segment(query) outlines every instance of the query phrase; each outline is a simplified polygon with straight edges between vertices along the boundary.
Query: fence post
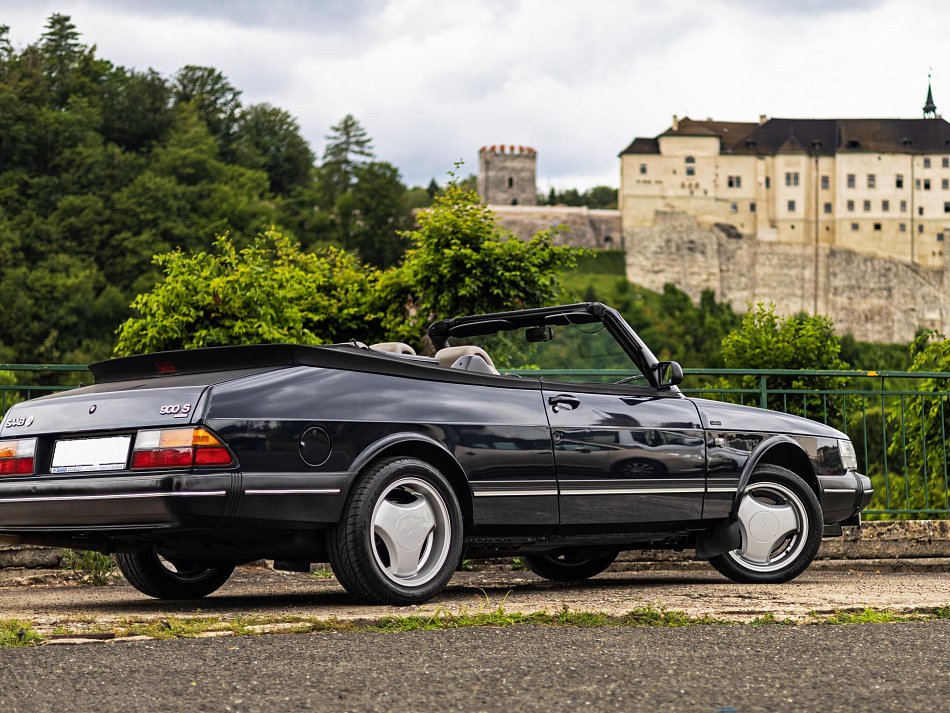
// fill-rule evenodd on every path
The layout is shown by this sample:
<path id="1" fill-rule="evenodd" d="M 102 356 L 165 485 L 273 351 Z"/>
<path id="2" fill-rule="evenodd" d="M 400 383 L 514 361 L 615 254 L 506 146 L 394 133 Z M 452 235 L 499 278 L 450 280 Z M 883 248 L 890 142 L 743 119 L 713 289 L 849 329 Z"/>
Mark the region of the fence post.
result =
<path id="1" fill-rule="evenodd" d="M 763 373 L 760 377 L 759 392 L 760 390 L 760 407 L 764 409 L 768 407 L 767 400 L 767 377 Z"/>

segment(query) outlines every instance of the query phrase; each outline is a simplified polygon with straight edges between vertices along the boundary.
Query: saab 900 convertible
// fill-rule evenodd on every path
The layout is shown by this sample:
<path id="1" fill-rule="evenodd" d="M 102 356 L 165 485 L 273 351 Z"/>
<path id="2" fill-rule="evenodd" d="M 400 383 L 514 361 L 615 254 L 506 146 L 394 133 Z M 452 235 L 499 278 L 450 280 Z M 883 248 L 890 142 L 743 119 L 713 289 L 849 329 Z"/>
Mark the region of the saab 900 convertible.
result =
<path id="1" fill-rule="evenodd" d="M 96 384 L 17 404 L 8 411 L 0 431 L 0 540 L 114 552 L 123 575 L 141 592 L 159 598 L 199 598 L 221 587 L 239 563 L 267 557 L 279 568 L 306 572 L 312 562 L 329 561 L 344 589 L 364 602 L 402 605 L 426 601 L 444 589 L 463 557 L 520 556 L 531 571 L 553 580 L 583 579 L 603 572 L 623 549 L 692 548 L 725 576 L 740 582 L 785 582 L 799 575 L 815 557 L 826 526 L 858 520 L 872 493 L 869 479 L 857 472 L 856 452 L 846 435 L 823 424 L 785 414 L 684 396 L 677 387 L 684 374 L 677 362 L 660 362 L 617 311 L 596 302 L 446 319 L 428 327 L 434 356 L 418 356 L 406 344 L 264 345 L 169 352 L 104 361 L 90 366 Z"/>

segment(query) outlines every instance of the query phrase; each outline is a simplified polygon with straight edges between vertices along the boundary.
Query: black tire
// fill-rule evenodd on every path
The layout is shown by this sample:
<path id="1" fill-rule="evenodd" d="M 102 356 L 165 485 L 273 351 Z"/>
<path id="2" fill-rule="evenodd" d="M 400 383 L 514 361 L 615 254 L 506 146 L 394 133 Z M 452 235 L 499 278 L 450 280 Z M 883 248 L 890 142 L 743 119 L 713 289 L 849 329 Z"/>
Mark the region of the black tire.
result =
<path id="1" fill-rule="evenodd" d="M 234 569 L 233 565 L 208 566 L 196 562 L 178 559 L 173 562 L 161 559 L 153 548 L 133 553 L 120 553 L 116 555 L 117 564 L 127 581 L 140 592 L 154 598 L 180 600 L 201 598 L 217 590 L 229 579 Z"/>
<path id="2" fill-rule="evenodd" d="M 587 579 L 603 572 L 614 562 L 618 554 L 618 550 L 613 550 L 595 553 L 588 551 L 575 551 L 566 550 L 536 555 L 526 555 L 521 558 L 529 570 L 538 575 L 549 580 L 563 582 Z"/>
<path id="3" fill-rule="evenodd" d="M 460 561 L 462 546 L 462 515 L 454 492 L 445 477 L 430 464 L 416 458 L 396 457 L 379 460 L 368 468 L 352 488 L 340 523 L 328 533 L 328 552 L 331 566 L 340 584 L 351 594 L 366 603 L 408 605 L 425 602 L 441 592 L 453 575 Z"/>
<path id="4" fill-rule="evenodd" d="M 742 583 L 778 583 L 790 581 L 802 573 L 818 553 L 823 535 L 823 516 L 819 501 L 813 490 L 794 472 L 776 465 L 760 464 L 756 468 L 740 501 L 739 520 L 742 533 L 742 543 L 738 549 L 710 558 L 710 564 L 729 579 Z M 784 535 L 782 531 L 791 526 L 791 516 L 795 520 L 794 530 Z M 745 517 L 743 511 L 746 497 L 751 499 Z M 757 525 L 751 513 L 759 516 Z"/>

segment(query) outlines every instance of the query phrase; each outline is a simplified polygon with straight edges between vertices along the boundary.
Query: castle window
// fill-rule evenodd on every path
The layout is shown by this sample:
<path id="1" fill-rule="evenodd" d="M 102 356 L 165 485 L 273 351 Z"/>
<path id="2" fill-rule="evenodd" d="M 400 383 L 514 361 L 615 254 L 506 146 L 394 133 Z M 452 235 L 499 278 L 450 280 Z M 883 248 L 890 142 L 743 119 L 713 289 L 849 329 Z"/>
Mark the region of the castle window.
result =
<path id="1" fill-rule="evenodd" d="M 859 227 L 860 227 L 858 223 L 853 222 L 852 224 L 851 222 L 851 229 L 854 233 L 855 232 L 859 231 Z"/>
<path id="2" fill-rule="evenodd" d="M 878 222 L 877 222 L 873 224 L 873 230 L 880 232 L 882 228 L 882 224 Z"/>
<path id="3" fill-rule="evenodd" d="M 518 200 L 517 198 L 513 198 L 511 201 L 511 205 L 518 205 Z"/>
<path id="4" fill-rule="evenodd" d="M 921 187 L 921 180 L 922 179 L 918 178 L 916 179 L 915 180 L 915 188 L 919 190 Z"/>
<path id="5" fill-rule="evenodd" d="M 730 207 L 730 213 L 737 213 L 738 211 L 738 204 L 735 202 L 731 202 Z"/>
<path id="6" fill-rule="evenodd" d="M 827 175 L 822 175 L 820 179 L 820 186 L 822 190 L 828 190 L 830 187 L 830 177 Z"/>
<path id="7" fill-rule="evenodd" d="M 924 228 L 923 224 L 918 224 L 917 229 L 918 227 L 918 233 L 921 234 L 924 232 Z"/>
<path id="8" fill-rule="evenodd" d="M 856 174 L 847 174 L 846 180 L 848 188 L 856 188 Z"/>
<path id="9" fill-rule="evenodd" d="M 907 201 L 905 200 L 901 200 L 900 203 L 900 212 L 907 212 Z"/>
<path id="10" fill-rule="evenodd" d="M 848 200 L 846 206 L 847 204 L 847 209 L 849 212 L 853 212 L 855 208 L 854 200 Z"/>
<path id="11" fill-rule="evenodd" d="M 924 214 L 924 207 L 922 206 L 918 206 L 918 214 L 919 216 L 923 216 Z"/>
<path id="12" fill-rule="evenodd" d="M 923 168 L 927 169 L 932 167 L 931 166 L 931 159 L 928 157 L 923 159 Z"/>
<path id="13" fill-rule="evenodd" d="M 950 168 L 950 157 L 943 157 L 941 162 L 942 168 Z"/>
<path id="14" fill-rule="evenodd" d="M 785 182 L 786 186 L 799 186 L 799 172 L 785 172 Z"/>
<path id="15" fill-rule="evenodd" d="M 642 162 L 639 166 L 639 172 L 642 176 L 643 175 L 647 174 L 647 164 L 643 163 Z"/>
<path id="16" fill-rule="evenodd" d="M 741 176 L 733 176 L 731 175 L 727 177 L 727 186 L 730 188 L 741 188 Z"/>
<path id="17" fill-rule="evenodd" d="M 899 223 L 898 230 L 899 228 L 899 232 L 903 233 L 906 232 L 906 223 Z"/>
<path id="18" fill-rule="evenodd" d="M 876 174 L 867 174 L 867 187 L 870 189 L 876 188 Z"/>
<path id="19" fill-rule="evenodd" d="M 832 203 L 828 202 L 825 202 L 823 207 L 824 213 L 829 214 L 831 214 L 833 209 Z"/>
<path id="20" fill-rule="evenodd" d="M 950 179 L 944 178 L 943 177 L 941 184 L 941 186 L 942 190 L 946 190 L 950 189 Z"/>
<path id="21" fill-rule="evenodd" d="M 931 190 L 931 180 L 929 179 L 924 179 L 924 190 L 928 190 L 927 191 Z"/>
<path id="22" fill-rule="evenodd" d="M 754 202 L 750 202 L 749 209 L 750 213 L 755 213 L 756 211 L 756 203 Z"/>
<path id="23" fill-rule="evenodd" d="M 944 212 L 946 213 L 950 213 L 950 202 L 945 202 L 944 205 Z"/>
<path id="24" fill-rule="evenodd" d="M 895 181 L 895 187 L 898 189 L 902 189 L 904 186 L 904 178 L 903 174 L 896 174 Z"/>
<path id="25" fill-rule="evenodd" d="M 508 177 L 507 182 L 507 187 L 509 188 L 513 188 L 514 182 L 514 181 L 513 177 Z"/>
<path id="26" fill-rule="evenodd" d="M 695 158 L 692 156 L 686 156 L 684 160 L 686 166 L 685 170 L 687 176 L 695 176 Z"/>
<path id="27" fill-rule="evenodd" d="M 864 200 L 863 203 L 863 208 L 864 212 L 870 212 L 871 208 L 871 201 L 869 200 Z"/>
<path id="28" fill-rule="evenodd" d="M 607 234 L 604 238 L 603 244 L 604 243 L 604 248 L 611 248 L 613 243 L 613 240 L 611 236 Z"/>
<path id="29" fill-rule="evenodd" d="M 788 200 L 787 203 L 787 210 L 790 212 L 795 212 L 796 210 L 796 201 L 794 200 Z"/>
<path id="30" fill-rule="evenodd" d="M 765 188 L 768 189 L 770 188 L 770 178 L 771 177 L 767 176 L 765 178 Z"/>
<path id="31" fill-rule="evenodd" d="M 944 240 L 944 233 L 941 232 L 936 234 L 936 238 L 938 242 L 943 242 Z"/>
<path id="32" fill-rule="evenodd" d="M 886 200 L 882 200 L 882 212 L 889 212 L 890 206 L 889 200 L 884 199 Z"/>

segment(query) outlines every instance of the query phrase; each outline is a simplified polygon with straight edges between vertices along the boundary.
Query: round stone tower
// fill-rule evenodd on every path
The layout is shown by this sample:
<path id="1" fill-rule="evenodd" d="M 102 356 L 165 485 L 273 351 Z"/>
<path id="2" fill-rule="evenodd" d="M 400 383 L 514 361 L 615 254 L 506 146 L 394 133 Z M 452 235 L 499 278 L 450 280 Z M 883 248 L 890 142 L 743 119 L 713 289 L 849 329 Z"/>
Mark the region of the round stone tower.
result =
<path id="1" fill-rule="evenodd" d="M 536 151 L 532 147 L 509 145 L 493 145 L 479 149 L 479 162 L 478 191 L 481 198 L 486 204 L 505 205 L 537 205 L 536 180 Z"/>

